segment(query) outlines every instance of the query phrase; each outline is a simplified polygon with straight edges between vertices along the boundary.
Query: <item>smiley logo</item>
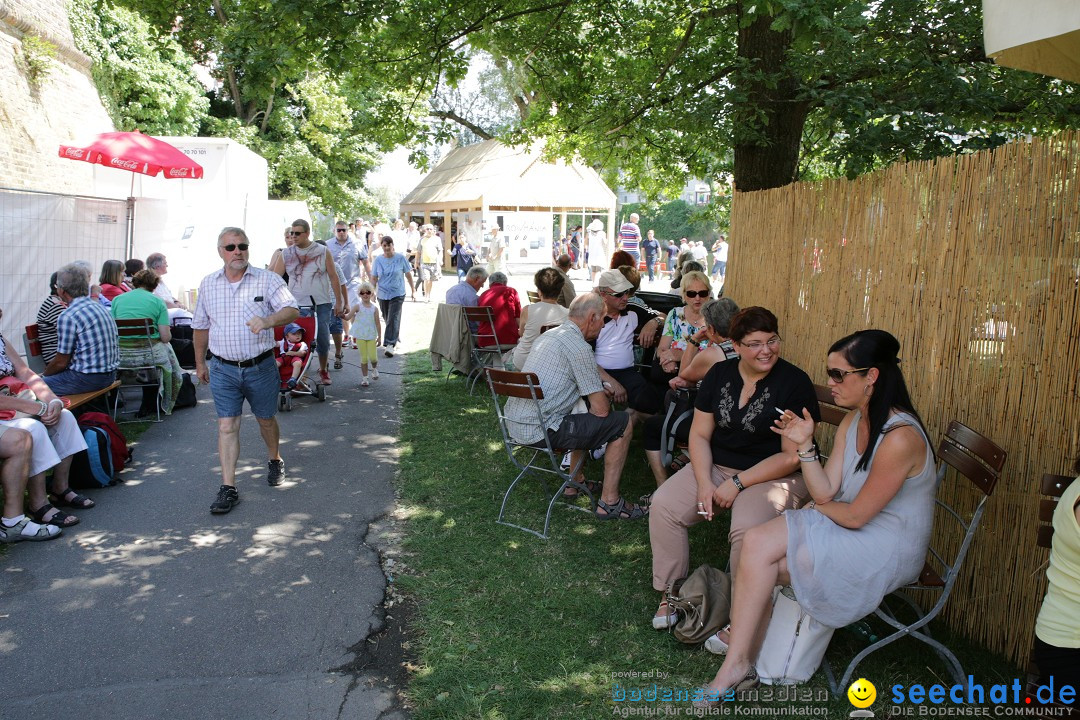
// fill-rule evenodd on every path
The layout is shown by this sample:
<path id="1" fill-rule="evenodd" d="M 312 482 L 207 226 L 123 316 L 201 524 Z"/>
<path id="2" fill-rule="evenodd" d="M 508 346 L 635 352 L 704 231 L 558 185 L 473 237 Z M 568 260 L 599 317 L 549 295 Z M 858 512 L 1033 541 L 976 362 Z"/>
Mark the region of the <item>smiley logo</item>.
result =
<path id="1" fill-rule="evenodd" d="M 864 678 L 859 678 L 848 688 L 847 695 L 850 702 L 856 708 L 864 709 L 870 706 L 876 699 L 876 689 L 874 685 Z"/>

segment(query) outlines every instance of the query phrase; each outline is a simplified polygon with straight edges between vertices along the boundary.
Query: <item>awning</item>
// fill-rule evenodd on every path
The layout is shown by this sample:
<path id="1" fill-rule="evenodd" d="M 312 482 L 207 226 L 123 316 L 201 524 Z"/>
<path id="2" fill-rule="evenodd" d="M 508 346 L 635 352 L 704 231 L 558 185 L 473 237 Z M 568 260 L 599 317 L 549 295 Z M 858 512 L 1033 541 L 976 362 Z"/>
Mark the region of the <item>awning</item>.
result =
<path id="1" fill-rule="evenodd" d="M 983 0 L 984 28 L 984 42 L 986 54 L 998 64 L 1048 75 L 1072 82 L 1080 83 L 1080 2 L 1073 0 Z"/>

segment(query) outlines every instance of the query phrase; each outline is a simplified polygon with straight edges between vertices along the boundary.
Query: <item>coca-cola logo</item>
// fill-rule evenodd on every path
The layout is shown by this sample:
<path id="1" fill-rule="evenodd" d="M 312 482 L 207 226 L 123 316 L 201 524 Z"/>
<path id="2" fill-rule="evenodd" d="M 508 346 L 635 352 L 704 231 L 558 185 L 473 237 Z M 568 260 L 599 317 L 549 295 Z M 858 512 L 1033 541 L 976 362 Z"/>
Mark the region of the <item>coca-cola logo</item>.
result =
<path id="1" fill-rule="evenodd" d="M 138 168 L 138 163 L 134 161 L 117 158 L 112 158 L 109 163 L 116 167 L 134 171 Z"/>
<path id="2" fill-rule="evenodd" d="M 86 151 L 80 148 L 76 148 L 66 147 L 65 150 L 65 156 L 71 158 L 78 159 L 82 159 L 84 156 Z"/>
<path id="3" fill-rule="evenodd" d="M 186 177 L 189 175 L 190 169 L 188 168 L 173 168 L 168 170 L 168 177 Z"/>

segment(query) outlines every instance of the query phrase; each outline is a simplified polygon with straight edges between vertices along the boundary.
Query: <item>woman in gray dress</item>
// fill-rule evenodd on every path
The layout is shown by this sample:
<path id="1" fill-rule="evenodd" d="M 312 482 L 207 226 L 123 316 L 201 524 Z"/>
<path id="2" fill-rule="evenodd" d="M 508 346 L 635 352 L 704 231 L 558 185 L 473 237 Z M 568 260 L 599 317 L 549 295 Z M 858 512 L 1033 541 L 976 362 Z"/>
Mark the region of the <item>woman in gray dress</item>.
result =
<path id="1" fill-rule="evenodd" d="M 731 640 L 726 659 L 707 689 L 707 698 L 721 698 L 729 691 L 752 687 L 757 681 L 754 664 L 768 619 L 769 598 L 775 585 L 791 585 L 802 608 L 825 626 L 842 627 L 872 612 L 887 594 L 916 578 L 924 562 L 932 527 L 936 475 L 932 449 L 918 415 L 911 402 L 899 365 L 899 342 L 883 330 L 861 330 L 838 341 L 829 349 L 827 374 L 835 403 L 852 410 L 838 427 L 831 456 L 823 469 L 813 442 L 814 421 L 805 409 L 801 417 L 787 410 L 773 429 L 795 445 L 807 488 L 815 502 L 747 531 L 732 604 Z"/>

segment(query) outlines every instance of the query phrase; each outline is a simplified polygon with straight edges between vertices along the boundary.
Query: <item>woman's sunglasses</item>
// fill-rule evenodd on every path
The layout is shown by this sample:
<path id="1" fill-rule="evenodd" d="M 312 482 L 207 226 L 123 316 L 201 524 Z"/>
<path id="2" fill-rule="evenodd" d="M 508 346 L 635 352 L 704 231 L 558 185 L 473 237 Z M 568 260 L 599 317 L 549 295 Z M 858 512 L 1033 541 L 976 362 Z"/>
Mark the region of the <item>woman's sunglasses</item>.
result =
<path id="1" fill-rule="evenodd" d="M 826 371 L 827 377 L 837 383 L 841 383 L 845 381 L 847 375 L 853 374 L 853 373 L 866 371 L 871 368 L 868 367 L 849 370 L 842 370 L 834 368 L 828 368 Z"/>
<path id="2" fill-rule="evenodd" d="M 228 244 L 221 247 L 228 252 L 231 252 L 237 249 L 241 251 L 247 251 L 249 247 L 249 243 L 241 243 L 237 244 Z"/>
<path id="3" fill-rule="evenodd" d="M 371 295 L 371 291 L 359 291 L 359 295 L 363 296 L 364 295 Z"/>
<path id="4" fill-rule="evenodd" d="M 703 298 L 708 298 L 711 292 L 707 290 L 696 291 L 688 290 L 683 292 L 686 297 L 691 299 L 700 297 Z"/>

